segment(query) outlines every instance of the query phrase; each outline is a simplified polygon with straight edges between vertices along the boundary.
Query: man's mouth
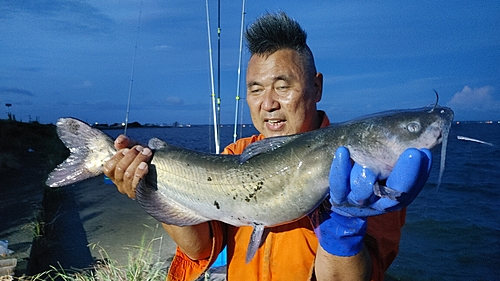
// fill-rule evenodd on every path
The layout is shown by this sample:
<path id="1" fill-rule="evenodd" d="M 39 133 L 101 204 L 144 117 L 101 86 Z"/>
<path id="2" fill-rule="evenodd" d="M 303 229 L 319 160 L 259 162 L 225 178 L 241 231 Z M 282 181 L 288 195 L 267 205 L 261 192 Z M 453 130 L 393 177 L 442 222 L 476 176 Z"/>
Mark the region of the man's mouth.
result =
<path id="1" fill-rule="evenodd" d="M 265 120 L 266 126 L 271 130 L 279 130 L 285 125 L 286 121 L 286 120 L 274 120 L 268 119 L 270 120 Z"/>

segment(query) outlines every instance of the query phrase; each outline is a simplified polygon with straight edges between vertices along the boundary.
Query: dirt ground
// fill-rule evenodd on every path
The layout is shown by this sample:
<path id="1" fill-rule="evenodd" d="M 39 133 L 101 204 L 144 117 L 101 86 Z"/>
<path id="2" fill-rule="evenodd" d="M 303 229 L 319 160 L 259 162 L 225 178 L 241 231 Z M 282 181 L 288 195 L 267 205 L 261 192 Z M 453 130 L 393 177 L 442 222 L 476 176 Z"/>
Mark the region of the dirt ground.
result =
<path id="1" fill-rule="evenodd" d="M 139 247 L 150 247 L 168 267 L 175 250 L 175 245 L 158 222 L 145 213 L 137 202 L 119 193 L 114 185 L 105 184 L 103 176 L 92 178 L 67 187 L 55 189 L 43 187 L 47 174 L 47 154 L 42 148 L 13 145 L 17 142 L 23 141 L 27 138 L 33 138 L 34 132 L 29 128 L 21 132 L 20 140 L 16 140 L 18 132 L 7 143 L 16 149 L 7 150 L 6 145 L 1 142 L 0 156 L 0 240 L 9 240 L 9 249 L 15 252 L 1 259 L 17 258 L 17 264 L 15 275 L 32 274 L 46 270 L 53 266 L 57 268 L 82 268 L 87 267 L 96 260 L 111 259 L 123 265 L 127 262 L 130 254 Z M 7 136 L 11 133 L 0 126 L 2 137 Z M 41 233 L 37 229 L 40 225 L 45 230 Z M 35 234 L 42 236 L 34 240 Z"/>
<path id="2" fill-rule="evenodd" d="M 25 158 L 27 164 L 23 167 L 12 168 L 6 167 L 0 168 L 0 198 L 1 202 L 0 207 L 0 240 L 7 240 L 9 243 L 7 247 L 15 252 L 10 255 L 1 259 L 13 258 L 17 258 L 17 275 L 26 271 L 30 255 L 33 238 L 31 227 L 35 219 L 35 214 L 40 210 L 43 196 L 43 189 L 41 186 L 41 180 L 43 177 L 36 168 L 35 155 L 26 155 Z"/>

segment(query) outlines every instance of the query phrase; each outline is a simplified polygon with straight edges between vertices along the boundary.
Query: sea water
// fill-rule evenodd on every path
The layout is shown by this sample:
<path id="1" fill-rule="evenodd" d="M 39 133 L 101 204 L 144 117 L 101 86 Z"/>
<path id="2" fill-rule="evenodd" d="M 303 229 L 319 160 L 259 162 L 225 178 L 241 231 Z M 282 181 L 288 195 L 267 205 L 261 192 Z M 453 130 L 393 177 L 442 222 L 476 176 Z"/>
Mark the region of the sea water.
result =
<path id="1" fill-rule="evenodd" d="M 446 166 L 441 185 L 437 186 L 440 156 L 437 150 L 433 152 L 433 170 L 426 186 L 407 210 L 407 219 L 404 227 L 399 254 L 389 270 L 389 274 L 402 280 L 500 280 L 500 124 L 461 123 L 452 126 L 446 157 Z M 465 136 L 492 143 L 493 146 L 458 140 L 456 136 Z"/>
<path id="2" fill-rule="evenodd" d="M 440 186 L 437 185 L 439 171 L 440 147 L 433 150 L 433 169 L 428 182 L 420 194 L 408 208 L 406 223 L 404 227 L 399 253 L 388 272 L 388 276 L 398 280 L 500 280 L 500 124 L 461 123 L 453 125 L 450 133 L 446 159 L 446 169 Z M 209 126 L 194 126 L 179 128 L 128 128 L 128 134 L 133 138 L 146 144 L 150 137 L 158 137 L 174 145 L 204 152 L 214 152 L 213 128 Z M 221 148 L 232 142 L 234 126 L 225 126 L 220 129 Z M 456 136 L 465 136 L 492 143 L 494 146 L 458 140 Z M 237 131 L 239 136 L 247 136 L 257 133 L 251 125 Z M 122 132 L 118 130 L 105 130 L 114 137 Z"/>
<path id="3" fill-rule="evenodd" d="M 127 135 L 131 138 L 143 144 L 147 144 L 152 137 L 155 137 L 163 140 L 169 144 L 197 151 L 211 153 L 215 153 L 214 131 L 213 126 L 205 125 L 192 125 L 194 126 L 172 127 L 151 127 L 129 128 L 127 130 Z M 219 130 L 220 140 L 220 151 L 224 150 L 224 147 L 233 142 L 234 126 L 230 125 L 222 125 Z M 240 125 L 236 131 L 237 139 L 253 135 L 253 134 L 259 134 L 253 125 L 244 125 L 244 127 Z M 112 137 L 115 137 L 123 133 L 123 130 L 119 129 L 102 130 Z"/>

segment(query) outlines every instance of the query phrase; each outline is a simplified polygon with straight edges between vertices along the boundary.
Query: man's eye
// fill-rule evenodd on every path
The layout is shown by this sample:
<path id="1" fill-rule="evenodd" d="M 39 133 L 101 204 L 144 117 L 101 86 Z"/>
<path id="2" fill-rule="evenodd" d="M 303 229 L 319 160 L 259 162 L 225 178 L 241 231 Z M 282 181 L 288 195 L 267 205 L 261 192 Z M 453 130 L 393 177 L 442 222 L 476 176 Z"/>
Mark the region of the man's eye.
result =
<path id="1" fill-rule="evenodd" d="M 275 87 L 276 91 L 281 92 L 286 91 L 290 88 L 289 85 L 280 85 Z"/>
<path id="2" fill-rule="evenodd" d="M 255 94 L 260 94 L 258 93 L 262 92 L 262 88 L 258 87 L 253 87 L 248 89 L 248 93 Z"/>

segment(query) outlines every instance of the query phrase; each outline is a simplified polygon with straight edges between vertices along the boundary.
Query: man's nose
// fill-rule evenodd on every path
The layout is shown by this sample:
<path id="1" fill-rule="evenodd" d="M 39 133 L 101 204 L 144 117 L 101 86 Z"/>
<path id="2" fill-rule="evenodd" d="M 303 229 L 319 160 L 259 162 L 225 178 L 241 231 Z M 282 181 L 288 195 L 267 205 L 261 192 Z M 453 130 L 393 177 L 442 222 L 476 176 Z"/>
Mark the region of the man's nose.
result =
<path id="1" fill-rule="evenodd" d="M 263 96 L 262 109 L 266 111 L 271 111 L 269 112 L 276 110 L 280 108 L 280 104 L 278 98 L 277 100 L 277 95 L 275 91 L 272 89 L 265 91 L 264 95 Z"/>

